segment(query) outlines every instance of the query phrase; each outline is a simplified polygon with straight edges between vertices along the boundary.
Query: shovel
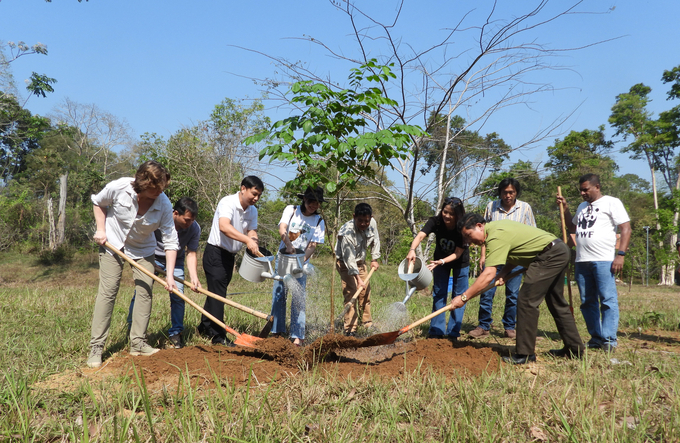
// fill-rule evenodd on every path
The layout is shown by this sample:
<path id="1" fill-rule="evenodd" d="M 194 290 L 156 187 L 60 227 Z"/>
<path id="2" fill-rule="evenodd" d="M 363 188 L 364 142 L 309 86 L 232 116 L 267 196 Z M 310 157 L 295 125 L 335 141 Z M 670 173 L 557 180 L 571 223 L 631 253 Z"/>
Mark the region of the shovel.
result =
<path id="1" fill-rule="evenodd" d="M 226 325 L 222 322 L 199 306 L 192 300 L 174 288 L 173 293 L 182 299 L 211 320 L 235 337 L 234 343 L 241 346 L 255 348 L 255 343 L 263 339 L 245 334 L 241 334 L 235 330 Z M 159 283 L 165 286 L 167 282 L 141 266 L 107 241 L 104 246 L 139 270 Z"/>
<path id="2" fill-rule="evenodd" d="M 432 313 L 425 317 L 397 331 L 389 332 L 380 334 L 376 334 L 365 338 L 359 347 L 366 347 L 393 344 L 399 336 L 407 332 L 413 328 L 447 311 L 451 310 L 451 305 L 448 304 L 437 311 Z M 523 268 L 522 270 L 516 271 L 506 276 L 504 280 L 507 281 L 527 271 Z M 476 294 L 477 295 L 499 285 L 497 280 L 488 285 Z"/>
<path id="3" fill-rule="evenodd" d="M 264 338 L 268 337 L 273 325 L 274 317 L 250 308 L 218 295 L 197 286 L 196 291 L 220 301 L 223 303 L 260 318 L 267 320 L 267 322 L 258 337 Z M 183 279 L 174 276 L 174 280 L 181 282 L 186 286 L 191 287 L 191 283 Z M 156 271 L 165 275 L 165 271 L 155 266 Z"/>
<path id="4" fill-rule="evenodd" d="M 364 287 L 360 287 L 353 296 L 351 300 L 345 304 L 343 312 L 340 316 L 340 318 L 344 317 L 344 316 L 349 310 L 352 305 L 356 302 L 361 291 L 365 289 Z M 370 270 L 364 283 L 366 283 L 367 284 L 371 277 L 375 269 L 375 268 L 371 267 L 371 270 Z"/>
<path id="5" fill-rule="evenodd" d="M 567 268 L 566 276 L 568 293 L 569 299 L 569 305 L 572 316 L 574 316 L 574 312 L 572 295 L 572 291 L 570 281 L 571 280 L 570 276 L 571 272 L 570 272 L 569 268 L 571 264 L 571 254 L 570 256 L 570 263 Z M 563 236 L 563 240 L 565 244 L 568 244 L 568 238 L 566 229 L 565 212 L 564 207 L 562 203 L 560 203 L 560 207 L 561 225 Z M 558 186 L 558 196 L 562 197 L 561 186 Z M 571 253 L 571 247 L 570 249 L 570 255 Z"/>

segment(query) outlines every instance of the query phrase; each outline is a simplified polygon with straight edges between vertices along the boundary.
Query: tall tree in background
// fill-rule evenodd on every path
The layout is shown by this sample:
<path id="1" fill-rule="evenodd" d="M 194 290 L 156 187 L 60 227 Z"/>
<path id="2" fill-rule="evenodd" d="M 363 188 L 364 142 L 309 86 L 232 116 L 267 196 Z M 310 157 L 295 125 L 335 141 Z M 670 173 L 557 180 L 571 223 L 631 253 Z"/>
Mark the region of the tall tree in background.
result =
<path id="1" fill-rule="evenodd" d="M 606 139 L 603 125 L 596 130 L 571 131 L 563 140 L 556 139 L 553 145 L 547 148 L 549 161 L 544 166 L 552 172 L 552 177 L 558 186 L 562 186 L 564 195 L 569 201 L 580 201 L 581 199 L 578 189 L 578 179 L 586 173 L 594 173 L 599 175 L 603 189 L 608 189 L 618 168 L 613 158 L 608 155 L 613 149 L 613 142 Z"/>
<path id="2" fill-rule="evenodd" d="M 465 147 L 465 143 L 455 143 L 457 137 L 465 138 L 467 131 L 479 132 L 490 117 L 499 110 L 529 101 L 532 94 L 555 90 L 544 71 L 554 67 L 549 58 L 565 48 L 552 49 L 539 43 L 541 37 L 540 30 L 563 17 L 575 13 L 580 1 L 570 4 L 555 12 L 546 1 L 538 1 L 535 7 L 525 7 L 525 3 L 515 3 L 510 11 L 502 12 L 497 2 L 491 2 L 485 11 L 462 7 L 458 3 L 450 5 L 452 11 L 437 11 L 452 18 L 453 27 L 427 33 L 430 43 L 411 44 L 399 35 L 409 17 L 402 15 L 402 10 L 410 5 L 398 0 L 390 3 L 394 7 L 365 5 L 374 12 L 368 13 L 349 0 L 331 0 L 330 5 L 345 16 L 352 35 L 352 46 L 336 50 L 313 36 L 304 37 L 310 44 L 318 45 L 333 57 L 355 65 L 362 65 L 376 57 L 380 66 L 392 64 L 396 79 L 389 81 L 378 79 L 377 88 L 397 101 L 381 104 L 381 112 L 366 117 L 375 132 L 397 125 L 416 124 L 429 132 L 442 127 L 440 146 Z M 470 160 L 446 180 L 447 155 L 425 157 L 424 148 L 429 139 L 424 135 L 413 139 L 408 157 L 397 156 L 390 161 L 399 177 L 391 187 L 377 179 L 380 175 L 366 179 L 381 187 L 404 218 L 413 234 L 417 233 L 414 205 L 419 200 L 432 201 L 439 208 L 446 189 L 453 184 L 457 194 L 468 199 L 489 171 L 489 163 L 494 156 L 502 157 L 508 154 L 505 146 L 498 153 L 497 139 L 488 140 L 490 152 L 478 161 Z M 310 80 L 334 90 L 338 86 L 331 80 L 315 74 L 305 65 L 271 55 L 286 78 L 271 80 L 273 90 L 289 81 Z M 512 149 L 520 150 L 550 136 L 560 122 L 554 122 Z M 440 173 L 436 179 L 420 171 L 431 169 Z M 465 125 L 456 125 L 456 116 L 465 116 Z M 428 159 L 439 164 L 427 166 Z M 429 7 L 419 3 L 420 9 Z"/>
<path id="3" fill-rule="evenodd" d="M 76 154 L 85 158 L 88 163 L 100 165 L 100 172 L 105 180 L 122 172 L 115 162 L 119 158 L 116 153 L 130 147 L 133 139 L 131 129 L 125 120 L 121 119 L 106 111 L 102 110 L 95 104 L 81 104 L 67 98 L 49 115 L 53 124 L 57 127 L 69 149 L 73 150 Z"/>
<path id="4" fill-rule="evenodd" d="M 269 124 L 268 118 L 263 115 L 263 106 L 260 100 L 256 100 L 246 106 L 242 101 L 226 98 L 214 108 L 208 120 L 202 121 L 196 125 L 179 130 L 167 140 L 154 134 L 144 134 L 140 143 L 133 149 L 133 157 L 137 162 L 152 159 L 162 162 L 168 169 L 172 178 L 168 192 L 169 197 L 174 200 L 187 195 L 194 197 L 199 204 L 201 219 L 212 216 L 221 198 L 236 191 L 243 177 L 249 173 L 258 173 L 260 167 L 257 163 L 257 151 L 243 143 L 247 137 L 264 130 Z"/>
<path id="5" fill-rule="evenodd" d="M 677 238 L 677 208 L 672 209 L 671 226 L 666 223 L 662 226 L 659 198 L 659 187 L 657 183 L 657 174 L 661 176 L 666 187 L 671 193 L 680 189 L 675 151 L 676 144 L 670 143 L 668 135 L 671 129 L 667 120 L 662 119 L 654 120 L 651 113 L 647 108 L 651 88 L 640 83 L 631 87 L 628 93 L 624 93 L 617 96 L 609 121 L 616 130 L 616 135 L 622 136 L 624 141 L 631 141 L 622 151 L 631 153 L 631 158 L 646 160 L 650 172 L 655 211 L 657 215 L 656 222 L 656 232 L 659 248 L 658 254 L 664 250 L 664 243 Z M 663 264 L 659 285 L 672 285 L 674 281 L 674 267 L 675 259 L 674 255 L 669 253 L 669 248 L 665 248 L 665 257 L 661 260 Z"/>

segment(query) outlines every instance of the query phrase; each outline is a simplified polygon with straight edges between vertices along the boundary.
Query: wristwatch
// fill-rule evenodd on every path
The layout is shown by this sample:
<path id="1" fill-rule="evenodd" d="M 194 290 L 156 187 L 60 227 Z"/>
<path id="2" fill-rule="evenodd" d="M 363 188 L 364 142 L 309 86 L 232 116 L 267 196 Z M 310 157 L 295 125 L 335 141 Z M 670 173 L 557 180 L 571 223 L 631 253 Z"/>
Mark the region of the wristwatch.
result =
<path id="1" fill-rule="evenodd" d="M 461 299 L 465 304 L 468 300 L 468 298 L 466 294 L 464 293 L 460 296 L 461 298 Z"/>
<path id="2" fill-rule="evenodd" d="M 621 256 L 625 256 L 626 254 L 626 252 L 621 250 L 620 249 L 617 253 L 617 255 Z"/>

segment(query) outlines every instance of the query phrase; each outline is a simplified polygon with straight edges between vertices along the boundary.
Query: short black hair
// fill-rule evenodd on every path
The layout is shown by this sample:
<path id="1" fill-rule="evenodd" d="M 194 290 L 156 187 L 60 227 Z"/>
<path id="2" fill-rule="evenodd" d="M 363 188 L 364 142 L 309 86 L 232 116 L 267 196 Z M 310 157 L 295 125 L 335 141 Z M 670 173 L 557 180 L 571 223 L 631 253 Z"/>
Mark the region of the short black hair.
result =
<path id="1" fill-rule="evenodd" d="M 458 221 L 458 230 L 462 232 L 463 229 L 472 229 L 479 223 L 486 224 L 486 220 L 481 214 L 477 213 L 467 213 L 462 219 Z"/>
<path id="2" fill-rule="evenodd" d="M 354 212 L 354 216 L 372 216 L 372 209 L 370 205 L 366 203 L 360 203 L 355 206 Z"/>
<path id="3" fill-rule="evenodd" d="M 174 205 L 173 210 L 178 212 L 180 215 L 184 215 L 188 210 L 194 218 L 198 216 L 198 207 L 197 203 L 194 199 L 185 196 L 179 199 Z"/>
<path id="4" fill-rule="evenodd" d="M 579 178 L 579 185 L 587 181 L 588 182 L 593 185 L 600 185 L 600 179 L 599 175 L 593 173 L 589 173 L 584 175 Z"/>
<path id="5" fill-rule="evenodd" d="M 245 176 L 241 182 L 241 186 L 245 186 L 248 189 L 255 188 L 261 192 L 265 191 L 264 190 L 264 185 L 260 178 L 259 178 L 255 176 Z"/>
<path id="6" fill-rule="evenodd" d="M 500 181 L 497 190 L 497 194 L 500 199 L 502 190 L 506 188 L 511 185 L 515 188 L 516 192 L 516 197 L 519 197 L 521 193 L 521 187 L 520 182 L 516 179 L 512 177 L 508 177 Z"/>

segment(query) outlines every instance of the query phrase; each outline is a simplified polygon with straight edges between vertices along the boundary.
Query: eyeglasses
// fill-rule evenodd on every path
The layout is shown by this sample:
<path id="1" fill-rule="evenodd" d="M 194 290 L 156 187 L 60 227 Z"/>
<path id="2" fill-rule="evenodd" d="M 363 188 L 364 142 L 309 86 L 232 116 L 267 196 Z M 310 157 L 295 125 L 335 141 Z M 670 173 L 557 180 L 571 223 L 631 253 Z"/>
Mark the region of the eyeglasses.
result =
<path id="1" fill-rule="evenodd" d="M 461 205 L 463 204 L 462 200 L 456 197 L 446 197 L 444 201 L 444 205 L 446 206 L 450 205 L 455 206 Z"/>

